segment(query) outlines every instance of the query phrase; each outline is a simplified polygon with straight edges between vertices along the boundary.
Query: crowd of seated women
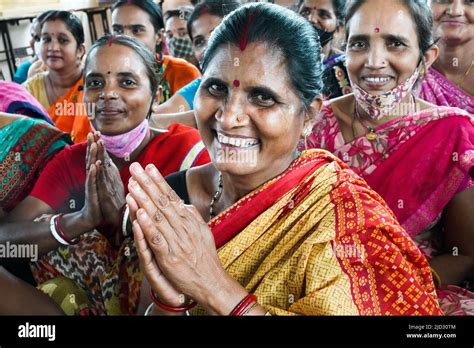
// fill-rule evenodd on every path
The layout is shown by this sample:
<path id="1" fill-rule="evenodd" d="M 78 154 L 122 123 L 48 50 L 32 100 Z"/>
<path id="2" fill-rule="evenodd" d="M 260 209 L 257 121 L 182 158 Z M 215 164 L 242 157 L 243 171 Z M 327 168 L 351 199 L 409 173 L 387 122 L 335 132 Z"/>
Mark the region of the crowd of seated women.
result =
<path id="1" fill-rule="evenodd" d="M 150 0 L 118 0 L 112 7 L 112 31 L 87 48 L 80 19 L 66 11 L 48 11 L 37 16 L 31 30 L 35 58 L 23 67 L 14 82 L 0 82 L 0 245 L 35 245 L 39 259 L 0 257 L 0 314 L 119 315 L 474 315 L 474 48 L 474 3 L 463 0 L 391 0 L 307 0 L 260 2 L 229 0 L 201 0 L 180 8 Z"/>

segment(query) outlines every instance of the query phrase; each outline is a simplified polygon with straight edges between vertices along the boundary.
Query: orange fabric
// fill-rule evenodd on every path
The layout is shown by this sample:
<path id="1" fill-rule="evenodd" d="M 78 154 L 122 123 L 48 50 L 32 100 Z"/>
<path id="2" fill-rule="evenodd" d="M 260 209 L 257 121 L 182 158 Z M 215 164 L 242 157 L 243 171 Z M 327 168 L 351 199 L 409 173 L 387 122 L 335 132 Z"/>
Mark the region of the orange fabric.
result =
<path id="1" fill-rule="evenodd" d="M 65 94 L 56 100 L 47 110 L 56 127 L 69 134 L 74 143 L 86 142 L 87 134 L 92 131 L 91 125 L 86 113 L 86 109 L 83 103 L 82 80 L 82 76 L 73 87 Z"/>
<path id="2" fill-rule="evenodd" d="M 202 75 L 197 68 L 193 65 L 185 60 L 164 55 L 163 64 L 166 68 L 162 76 L 162 80 L 167 80 L 169 84 L 170 88 L 171 95 L 173 95 L 180 89 Z"/>

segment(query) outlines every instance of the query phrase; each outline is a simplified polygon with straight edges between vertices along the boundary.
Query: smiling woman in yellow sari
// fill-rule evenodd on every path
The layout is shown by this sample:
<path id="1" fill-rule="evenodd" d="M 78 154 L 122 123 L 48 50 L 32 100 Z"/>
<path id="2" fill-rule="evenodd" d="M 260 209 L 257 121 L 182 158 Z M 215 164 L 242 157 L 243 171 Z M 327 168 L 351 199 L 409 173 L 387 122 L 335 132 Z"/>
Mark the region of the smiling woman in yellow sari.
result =
<path id="1" fill-rule="evenodd" d="M 142 285 L 142 300 L 149 305 L 147 313 L 162 315 L 206 314 L 223 315 L 440 315 L 430 269 L 426 260 L 384 202 L 366 183 L 339 160 L 321 149 L 297 153 L 296 148 L 302 134 L 306 134 L 321 106 L 321 83 L 320 46 L 311 25 L 298 15 L 278 6 L 260 3 L 247 5 L 233 12 L 213 31 L 203 63 L 203 81 L 195 100 L 196 119 L 201 136 L 214 163 L 169 176 L 165 181 L 153 164 L 144 169 L 137 163 L 132 164 L 127 201 L 133 223 L 136 246 L 147 281 Z"/>
<path id="2" fill-rule="evenodd" d="M 47 72 L 39 73 L 24 83 L 25 87 L 43 106 L 48 112 L 56 127 L 70 135 L 73 141 L 77 143 L 85 141 L 87 135 L 91 130 L 90 123 L 83 103 L 82 80 L 82 68 L 81 61 L 85 53 L 83 28 L 79 19 L 71 13 L 64 11 L 51 11 L 42 22 L 41 39 L 41 58 L 49 68 Z"/>

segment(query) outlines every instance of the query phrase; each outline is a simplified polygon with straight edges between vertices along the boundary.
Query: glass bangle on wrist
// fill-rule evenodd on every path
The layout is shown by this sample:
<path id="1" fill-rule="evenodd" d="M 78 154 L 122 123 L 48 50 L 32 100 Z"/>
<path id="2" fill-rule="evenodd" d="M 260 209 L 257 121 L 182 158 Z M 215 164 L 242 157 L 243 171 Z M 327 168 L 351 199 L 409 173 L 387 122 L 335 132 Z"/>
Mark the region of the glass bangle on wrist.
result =
<path id="1" fill-rule="evenodd" d="M 150 316 L 150 312 L 152 311 L 154 304 L 154 302 L 152 302 L 147 308 L 144 314 L 144 316 Z M 191 316 L 190 312 L 188 311 L 190 310 L 186 310 L 185 312 L 186 316 Z"/>
<path id="2" fill-rule="evenodd" d="M 240 301 L 231 312 L 229 315 L 232 316 L 242 316 L 246 314 L 254 307 L 257 302 L 257 296 L 253 294 L 249 294 Z"/>
<path id="3" fill-rule="evenodd" d="M 190 310 L 196 306 L 197 304 L 196 302 L 192 302 L 186 306 L 178 307 L 169 306 L 163 303 L 157 298 L 152 289 L 150 289 L 150 294 L 154 304 L 160 308 L 167 311 L 176 313 L 181 312 L 186 312 Z"/>
<path id="4" fill-rule="evenodd" d="M 55 239 L 55 240 L 61 244 L 66 246 L 71 245 L 77 244 L 79 242 L 79 238 L 73 239 L 68 238 L 62 229 L 61 225 L 60 224 L 60 219 L 64 214 L 61 213 L 53 216 L 50 221 L 50 229 L 51 233 Z"/>
<path id="5" fill-rule="evenodd" d="M 121 226 L 122 232 L 125 237 L 129 234 L 127 230 L 128 221 L 129 221 L 130 212 L 129 208 L 127 204 L 126 204 L 122 207 L 120 217 L 121 215 Z"/>

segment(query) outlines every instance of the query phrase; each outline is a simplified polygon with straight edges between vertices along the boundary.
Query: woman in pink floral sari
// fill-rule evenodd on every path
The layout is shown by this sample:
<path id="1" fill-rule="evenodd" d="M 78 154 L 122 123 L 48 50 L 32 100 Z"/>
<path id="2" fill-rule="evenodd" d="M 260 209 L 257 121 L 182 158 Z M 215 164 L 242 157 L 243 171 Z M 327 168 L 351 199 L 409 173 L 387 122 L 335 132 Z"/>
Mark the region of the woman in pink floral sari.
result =
<path id="1" fill-rule="evenodd" d="M 452 0 L 448 2 L 441 0 L 432 0 L 431 5 L 433 12 L 435 31 L 436 36 L 440 37 L 438 44 L 440 48 L 440 55 L 423 80 L 419 90 L 419 97 L 434 104 L 444 106 L 456 106 L 474 115 L 474 3 L 463 0 Z"/>
<path id="2" fill-rule="evenodd" d="M 413 89 L 422 69 L 431 66 L 439 51 L 433 44 L 431 14 L 428 5 L 420 1 L 411 1 L 355 0 L 348 6 L 346 15 L 347 55 L 347 67 L 354 93 L 327 102 L 306 142 L 307 148 L 321 148 L 331 151 L 345 162 L 384 198 L 402 225 L 417 243 L 428 259 L 438 286 L 438 295 L 442 309 L 449 315 L 474 315 L 474 294 L 464 288 L 473 288 L 468 282 L 474 276 L 474 117 L 467 112 L 454 107 L 437 107 L 413 96 Z"/>

